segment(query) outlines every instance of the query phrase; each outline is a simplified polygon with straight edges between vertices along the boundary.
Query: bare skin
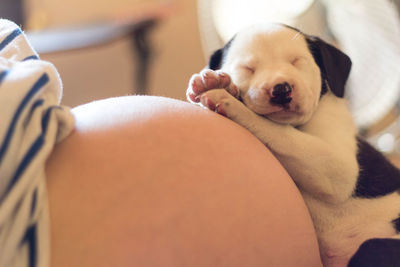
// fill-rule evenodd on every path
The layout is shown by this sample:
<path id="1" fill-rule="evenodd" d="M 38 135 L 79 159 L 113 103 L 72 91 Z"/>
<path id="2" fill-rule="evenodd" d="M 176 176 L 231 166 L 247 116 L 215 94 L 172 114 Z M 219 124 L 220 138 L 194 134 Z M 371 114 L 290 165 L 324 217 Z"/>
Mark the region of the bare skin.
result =
<path id="1" fill-rule="evenodd" d="M 243 128 L 220 115 L 180 101 L 151 97 L 124 97 L 96 102 L 73 109 L 76 119 L 76 130 L 65 140 L 56 147 L 47 164 L 47 176 L 51 224 L 51 266 L 85 266 L 246 266 L 302 266 L 306 267 L 321 266 L 316 238 L 308 211 L 295 185 L 276 159 L 256 138 Z"/>

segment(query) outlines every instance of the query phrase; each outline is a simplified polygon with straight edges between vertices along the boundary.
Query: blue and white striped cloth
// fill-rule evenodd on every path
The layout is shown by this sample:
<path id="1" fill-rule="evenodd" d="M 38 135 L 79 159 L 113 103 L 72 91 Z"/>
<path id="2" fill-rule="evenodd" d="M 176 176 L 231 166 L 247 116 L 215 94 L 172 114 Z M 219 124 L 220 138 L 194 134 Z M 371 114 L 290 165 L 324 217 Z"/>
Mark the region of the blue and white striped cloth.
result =
<path id="1" fill-rule="evenodd" d="M 52 150 L 55 143 L 66 137 L 74 127 L 74 119 L 68 108 L 59 106 L 62 92 L 62 84 L 56 69 L 52 64 L 41 60 L 26 39 L 25 35 L 17 25 L 7 20 L 0 19 L 0 267 L 11 267 L 30 266 L 45 267 L 49 266 L 50 249 L 49 244 L 49 221 L 47 197 L 45 174 L 45 162 Z"/>

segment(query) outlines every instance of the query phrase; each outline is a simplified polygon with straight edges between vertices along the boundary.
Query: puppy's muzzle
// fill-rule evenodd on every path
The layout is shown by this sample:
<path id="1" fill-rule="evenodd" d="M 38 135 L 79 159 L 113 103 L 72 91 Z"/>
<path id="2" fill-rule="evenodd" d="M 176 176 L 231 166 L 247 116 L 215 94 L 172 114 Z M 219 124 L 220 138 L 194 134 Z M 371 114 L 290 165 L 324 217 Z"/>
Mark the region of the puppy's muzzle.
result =
<path id="1" fill-rule="evenodd" d="M 281 105 L 285 105 L 291 102 L 292 99 L 291 94 L 292 90 L 293 90 L 290 84 L 286 82 L 275 85 L 273 88 L 272 95 L 273 96 L 270 100 L 270 101 L 272 104 Z"/>

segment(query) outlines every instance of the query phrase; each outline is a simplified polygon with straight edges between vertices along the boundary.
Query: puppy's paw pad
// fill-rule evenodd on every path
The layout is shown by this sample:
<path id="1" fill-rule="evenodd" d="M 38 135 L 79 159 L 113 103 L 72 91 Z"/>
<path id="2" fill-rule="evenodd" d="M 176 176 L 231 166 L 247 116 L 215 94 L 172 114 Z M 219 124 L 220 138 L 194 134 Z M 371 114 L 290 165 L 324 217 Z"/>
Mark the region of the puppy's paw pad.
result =
<path id="1" fill-rule="evenodd" d="M 200 76 L 202 77 L 203 83 L 205 88 L 209 90 L 213 89 L 222 88 L 221 86 L 220 88 L 220 76 L 219 76 L 217 71 L 216 71 L 208 69 L 201 71 Z"/>
<path id="2" fill-rule="evenodd" d="M 239 91 L 236 86 L 232 82 L 231 77 L 226 73 L 220 70 L 215 70 L 206 69 L 197 74 L 193 74 L 190 80 L 188 88 L 186 92 L 187 99 L 191 102 L 196 103 L 200 103 L 200 95 L 208 91 L 215 89 L 222 89 L 226 90 L 229 94 L 234 96 L 236 99 L 239 95 Z"/>
<path id="3" fill-rule="evenodd" d="M 220 70 L 217 70 L 216 73 L 217 76 L 219 81 L 219 88 L 228 88 L 231 83 L 231 77 L 226 73 Z"/>
<path id="4" fill-rule="evenodd" d="M 200 74 L 193 74 L 191 78 L 186 92 L 186 96 L 189 101 L 196 103 L 200 102 L 200 95 L 207 90 L 203 82 L 203 80 Z"/>

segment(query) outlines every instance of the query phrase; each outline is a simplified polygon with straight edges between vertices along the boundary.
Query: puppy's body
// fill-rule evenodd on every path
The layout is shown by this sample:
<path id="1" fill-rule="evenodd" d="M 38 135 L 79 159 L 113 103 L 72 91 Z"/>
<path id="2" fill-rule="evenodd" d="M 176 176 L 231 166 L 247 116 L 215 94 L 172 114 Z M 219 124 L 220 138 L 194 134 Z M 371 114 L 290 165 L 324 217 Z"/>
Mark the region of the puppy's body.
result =
<path id="1" fill-rule="evenodd" d="M 278 25 L 272 25 L 253 28 L 240 33 L 222 49 L 218 51 L 212 56 L 209 67 L 214 70 L 205 70 L 192 77 L 187 93 L 188 99 L 192 102 L 198 103 L 228 117 L 246 128 L 267 145 L 287 170 L 300 190 L 310 210 L 319 240 L 322 260 L 325 266 L 345 266 L 363 241 L 371 238 L 395 236 L 399 231 L 400 197 L 397 191 L 400 186 L 400 173 L 373 149 L 357 137 L 357 131 L 343 96 L 345 82 L 350 70 L 350 60 L 338 50 L 318 39 L 304 35 L 294 29 Z M 379 185 L 382 163 L 387 169 L 385 184 L 377 189 L 372 187 Z M 377 162 L 376 157 L 381 163 L 374 167 L 368 166 L 370 161 Z M 363 156 L 367 152 L 371 156 Z"/>

